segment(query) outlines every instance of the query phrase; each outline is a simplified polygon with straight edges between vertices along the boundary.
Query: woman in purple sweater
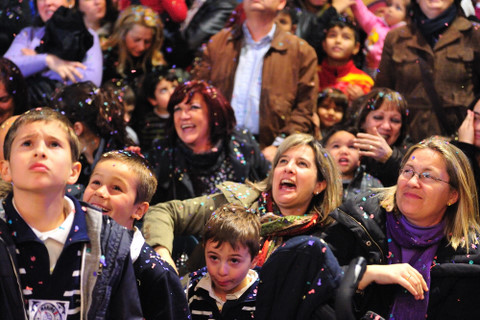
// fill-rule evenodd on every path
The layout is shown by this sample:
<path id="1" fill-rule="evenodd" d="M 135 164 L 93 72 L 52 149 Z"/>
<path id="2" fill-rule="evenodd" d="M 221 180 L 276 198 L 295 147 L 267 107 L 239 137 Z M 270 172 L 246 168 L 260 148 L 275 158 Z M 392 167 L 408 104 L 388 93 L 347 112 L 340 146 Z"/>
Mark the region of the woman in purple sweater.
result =
<path id="1" fill-rule="evenodd" d="M 86 29 L 82 20 L 79 24 L 71 25 L 80 14 L 64 8 L 73 8 L 75 0 L 35 0 L 38 16 L 34 26 L 23 29 L 16 37 L 4 56 L 12 61 L 18 66 L 25 78 L 40 77 L 62 84 L 70 84 L 74 82 L 86 81 L 90 80 L 97 85 L 101 84 L 102 70 L 102 56 L 98 37 L 94 31 Z M 64 6 L 60 12 L 56 10 Z M 49 22 L 51 16 L 55 17 Z"/>

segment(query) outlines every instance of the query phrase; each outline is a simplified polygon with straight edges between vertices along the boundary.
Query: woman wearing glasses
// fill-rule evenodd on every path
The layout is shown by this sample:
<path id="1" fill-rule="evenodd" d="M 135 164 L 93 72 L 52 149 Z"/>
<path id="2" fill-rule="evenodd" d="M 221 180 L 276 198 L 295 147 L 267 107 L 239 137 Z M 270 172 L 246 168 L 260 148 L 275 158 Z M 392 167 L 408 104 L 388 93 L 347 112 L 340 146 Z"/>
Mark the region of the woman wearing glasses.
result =
<path id="1" fill-rule="evenodd" d="M 479 231 L 477 194 L 473 176 L 467 157 L 457 148 L 444 140 L 430 139 L 415 145 L 409 149 L 402 161 L 396 186 L 375 191 L 347 202 L 330 214 L 337 221 L 326 232 L 326 239 L 342 266 L 357 256 L 364 256 L 369 264 L 358 286 L 359 294 L 357 307 L 360 315 L 370 310 L 388 319 L 462 319 L 475 318 L 478 313 L 476 304 L 480 291 L 480 256 L 477 248 Z"/>

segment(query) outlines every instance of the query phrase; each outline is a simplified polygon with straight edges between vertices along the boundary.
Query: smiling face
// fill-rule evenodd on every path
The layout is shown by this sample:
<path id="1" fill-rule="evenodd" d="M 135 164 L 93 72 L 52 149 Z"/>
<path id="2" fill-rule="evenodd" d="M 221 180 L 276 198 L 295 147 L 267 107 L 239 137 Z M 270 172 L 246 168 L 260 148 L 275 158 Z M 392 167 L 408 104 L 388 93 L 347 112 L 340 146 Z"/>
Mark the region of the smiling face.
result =
<path id="1" fill-rule="evenodd" d="M 317 168 L 315 162 L 314 153 L 311 147 L 303 145 L 302 146 L 292 147 L 280 156 L 277 164 L 273 172 L 272 191 L 273 199 L 283 215 L 304 215 L 314 195 L 323 191 L 326 187 L 326 181 L 317 182 Z"/>
<path id="2" fill-rule="evenodd" d="M 105 160 L 99 162 L 96 166 L 84 193 L 83 200 L 101 209 L 103 213 L 110 216 L 118 223 L 132 230 L 134 221 L 141 218 L 146 211 L 144 203 L 135 204 L 137 191 L 137 178 L 132 172 L 129 166 L 119 161 L 111 160 Z"/>
<path id="3" fill-rule="evenodd" d="M 42 21 L 44 22 L 48 21 L 57 9 L 61 6 L 68 7 L 73 4 L 74 4 L 74 0 L 37 0 L 37 7 L 38 13 Z"/>
<path id="4" fill-rule="evenodd" d="M 352 134 L 346 131 L 340 130 L 331 136 L 326 143 L 325 148 L 330 152 L 342 174 L 343 179 L 353 179 L 355 172 L 360 165 L 360 159 L 359 150 L 354 147 L 354 141 L 356 137 Z"/>
<path id="5" fill-rule="evenodd" d="M 439 16 L 454 3 L 454 0 L 416 0 L 421 10 L 429 19 L 433 19 Z"/>
<path id="6" fill-rule="evenodd" d="M 320 120 L 322 129 L 329 128 L 338 123 L 342 120 L 343 116 L 343 109 L 341 106 L 337 106 L 333 100 L 328 98 L 323 100 L 321 104 L 318 107 L 317 113 L 318 113 Z"/>
<path id="7" fill-rule="evenodd" d="M 406 217 L 408 221 L 417 226 L 424 227 L 432 226 L 439 223 L 443 218 L 448 204 L 454 204 L 458 199 L 458 192 L 451 188 L 449 184 L 441 181 L 429 180 L 424 179 L 419 180 L 417 174 L 409 179 L 399 175 L 397 183 L 396 201 L 399 211 Z M 405 164 L 404 169 L 411 169 L 419 173 L 429 173 L 434 177 L 441 179 L 448 182 L 450 178 L 447 173 L 445 161 L 440 153 L 431 149 L 417 149 L 411 154 L 410 158 Z"/>
<path id="8" fill-rule="evenodd" d="M 180 139 L 196 153 L 206 152 L 211 149 L 209 120 L 208 113 L 208 108 L 202 95 L 196 92 L 187 104 L 188 96 L 180 103 L 173 108 L 174 125 L 177 134 Z"/>
<path id="9" fill-rule="evenodd" d="M 385 139 L 387 143 L 391 146 L 395 143 L 400 135 L 401 131 L 402 123 L 402 117 L 401 113 L 392 106 L 389 105 L 388 102 L 384 102 L 378 110 L 373 110 L 369 112 L 362 127 L 365 132 L 371 134 L 375 134 L 374 128 L 376 128 L 379 134 Z"/>
<path id="10" fill-rule="evenodd" d="M 125 45 L 128 53 L 134 57 L 140 57 L 152 46 L 154 32 L 153 29 L 139 24 L 134 24 L 132 28 L 126 33 L 125 38 Z"/>
<path id="11" fill-rule="evenodd" d="M 54 121 L 38 121 L 27 123 L 19 127 L 11 146 L 10 159 L 4 162 L 2 173 L 2 178 L 8 182 L 13 182 L 13 186 L 14 192 L 25 191 L 31 191 L 41 193 L 46 193 L 54 191 L 64 192 L 66 185 L 75 183 L 79 175 L 81 166 L 79 162 L 72 162 L 72 155 L 67 133 L 62 125 Z"/>
<path id="12" fill-rule="evenodd" d="M 243 288 L 248 282 L 246 277 L 249 270 L 255 266 L 255 261 L 253 261 L 247 246 L 238 245 L 237 250 L 234 250 L 228 242 L 224 242 L 218 247 L 218 243 L 211 240 L 208 240 L 205 245 L 205 253 L 207 269 L 211 277 L 213 283 L 213 287 L 215 294 L 226 301 L 226 294 L 231 294 L 236 292 Z"/>
<path id="13" fill-rule="evenodd" d="M 358 53 L 360 44 L 356 42 L 355 37 L 355 32 L 349 27 L 334 26 L 327 31 L 326 37 L 322 44 L 324 49 L 326 53 L 329 64 L 334 65 L 344 65 L 350 60 L 352 56 Z"/>
<path id="14" fill-rule="evenodd" d="M 392 26 L 400 22 L 405 20 L 406 15 L 406 11 L 405 0 L 390 0 L 385 11 L 384 18 L 386 23 L 390 26 Z"/>

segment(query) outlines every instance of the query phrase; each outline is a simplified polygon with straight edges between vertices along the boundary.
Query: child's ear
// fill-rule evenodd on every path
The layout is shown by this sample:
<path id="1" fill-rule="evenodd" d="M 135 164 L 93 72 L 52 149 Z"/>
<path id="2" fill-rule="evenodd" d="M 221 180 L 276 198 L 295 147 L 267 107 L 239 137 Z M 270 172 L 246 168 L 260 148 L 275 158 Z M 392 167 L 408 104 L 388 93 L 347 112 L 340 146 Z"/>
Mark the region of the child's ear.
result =
<path id="1" fill-rule="evenodd" d="M 360 48 L 360 44 L 361 43 L 357 42 L 355 43 L 355 47 L 352 53 L 352 55 L 355 55 L 359 52 Z"/>
<path id="2" fill-rule="evenodd" d="M 157 103 L 156 99 L 155 99 L 148 97 L 147 99 L 150 104 L 155 107 L 156 105 L 157 107 Z"/>
<path id="3" fill-rule="evenodd" d="M 135 211 L 132 215 L 132 218 L 135 220 L 141 220 L 147 211 L 149 207 L 149 203 L 147 202 L 143 202 L 141 203 L 136 205 Z"/>
<path id="4" fill-rule="evenodd" d="M 80 122 L 76 122 L 73 124 L 73 128 L 75 133 L 78 137 L 81 136 L 84 131 L 85 131 L 84 124 Z"/>
<path id="5" fill-rule="evenodd" d="M 81 163 L 77 161 L 72 164 L 72 167 L 70 176 L 67 180 L 67 184 L 72 184 L 76 183 L 81 172 Z"/>
<path id="6" fill-rule="evenodd" d="M 9 165 L 9 163 L 7 160 L 3 160 L 1 161 L 0 162 L 0 170 L 2 179 L 7 182 L 12 182 Z"/>

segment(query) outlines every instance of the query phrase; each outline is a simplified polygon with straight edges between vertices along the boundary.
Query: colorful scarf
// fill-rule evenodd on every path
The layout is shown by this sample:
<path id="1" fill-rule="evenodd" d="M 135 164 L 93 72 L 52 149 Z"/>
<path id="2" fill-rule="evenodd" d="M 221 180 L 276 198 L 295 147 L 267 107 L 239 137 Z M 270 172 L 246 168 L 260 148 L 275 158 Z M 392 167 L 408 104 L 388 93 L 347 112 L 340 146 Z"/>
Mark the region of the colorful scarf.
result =
<path id="1" fill-rule="evenodd" d="M 408 263 L 421 273 L 429 288 L 431 280 L 430 275 L 431 266 L 436 252 L 440 242 L 444 236 L 444 221 L 434 226 L 425 228 L 412 225 L 404 216 L 397 217 L 394 213 L 387 212 L 387 231 L 389 255 L 388 259 L 390 264 L 401 263 Z M 415 300 L 414 296 L 406 290 L 402 290 L 395 298 L 391 311 L 391 319 L 425 319 L 429 300 L 429 291 L 424 292 L 424 300 Z"/>
<path id="2" fill-rule="evenodd" d="M 283 216 L 273 200 L 271 192 L 262 192 L 259 198 L 259 209 L 261 225 L 261 235 L 264 242 L 260 252 L 257 264 L 258 266 L 262 266 L 271 253 L 283 243 L 283 237 L 287 236 L 291 237 L 297 235 L 304 234 L 310 229 L 316 225 L 319 217 L 319 213 L 308 214 L 301 216 Z"/>

